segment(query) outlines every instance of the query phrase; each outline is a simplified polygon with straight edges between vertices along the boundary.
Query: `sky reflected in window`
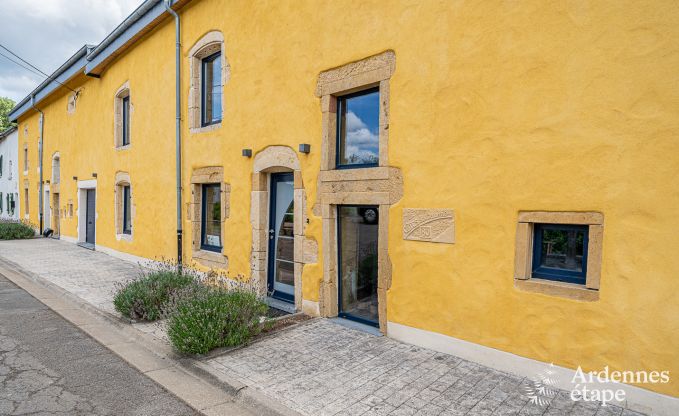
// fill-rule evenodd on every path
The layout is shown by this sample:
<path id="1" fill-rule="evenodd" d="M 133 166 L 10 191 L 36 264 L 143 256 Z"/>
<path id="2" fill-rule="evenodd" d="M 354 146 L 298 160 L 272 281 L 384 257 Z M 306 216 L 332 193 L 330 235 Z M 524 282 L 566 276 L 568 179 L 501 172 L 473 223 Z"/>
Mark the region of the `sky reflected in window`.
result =
<path id="1" fill-rule="evenodd" d="M 340 99 L 340 139 L 338 165 L 378 164 L 379 160 L 379 91 L 374 90 L 365 94 Z"/>

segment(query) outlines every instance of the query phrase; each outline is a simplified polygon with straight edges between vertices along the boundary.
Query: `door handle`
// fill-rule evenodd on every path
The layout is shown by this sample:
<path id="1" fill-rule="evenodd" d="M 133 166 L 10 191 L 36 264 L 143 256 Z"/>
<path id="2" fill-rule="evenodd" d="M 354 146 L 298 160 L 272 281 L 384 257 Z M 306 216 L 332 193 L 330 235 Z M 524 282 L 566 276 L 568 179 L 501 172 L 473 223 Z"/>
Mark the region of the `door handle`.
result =
<path id="1" fill-rule="evenodd" d="M 270 229 L 269 232 L 269 238 L 270 240 L 274 239 L 275 233 L 274 229 Z"/>

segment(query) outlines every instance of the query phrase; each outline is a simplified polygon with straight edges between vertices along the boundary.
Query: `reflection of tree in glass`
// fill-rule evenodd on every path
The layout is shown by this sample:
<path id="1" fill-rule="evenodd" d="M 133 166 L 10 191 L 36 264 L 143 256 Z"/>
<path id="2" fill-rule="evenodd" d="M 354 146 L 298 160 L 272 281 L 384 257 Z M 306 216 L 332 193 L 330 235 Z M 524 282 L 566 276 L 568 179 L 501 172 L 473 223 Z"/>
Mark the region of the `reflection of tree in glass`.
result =
<path id="1" fill-rule="evenodd" d="M 379 160 L 378 156 L 371 154 L 367 155 L 351 154 L 348 158 L 348 163 L 351 164 L 376 164 L 380 161 Z"/>
<path id="2" fill-rule="evenodd" d="M 364 294 L 358 298 L 361 298 L 369 295 L 375 291 L 373 289 L 377 281 L 377 258 L 376 254 L 370 254 L 362 259 L 359 265 L 358 282 L 358 286 Z"/>
<path id="3" fill-rule="evenodd" d="M 568 249 L 569 237 L 570 232 L 563 230 L 547 230 L 543 230 L 543 244 L 548 253 L 566 253 L 567 249 Z M 581 231 L 573 232 L 571 233 L 575 234 L 575 244 L 576 252 L 580 255 L 583 251 L 584 239 L 584 235 Z"/>
<path id="4" fill-rule="evenodd" d="M 216 220 L 217 220 L 220 218 L 221 210 L 221 204 L 219 203 L 215 203 L 213 204 L 212 213 L 212 218 Z"/>

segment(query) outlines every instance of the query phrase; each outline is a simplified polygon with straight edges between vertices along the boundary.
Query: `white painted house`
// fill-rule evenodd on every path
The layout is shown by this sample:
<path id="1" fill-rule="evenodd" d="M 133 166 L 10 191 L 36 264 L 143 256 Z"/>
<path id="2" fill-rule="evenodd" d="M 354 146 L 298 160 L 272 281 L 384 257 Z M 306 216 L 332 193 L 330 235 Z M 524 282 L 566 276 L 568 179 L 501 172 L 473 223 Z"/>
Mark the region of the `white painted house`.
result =
<path id="1" fill-rule="evenodd" d="M 18 185 L 19 181 L 18 172 L 18 133 L 16 127 L 12 127 L 0 133 L 0 219 L 19 219 L 20 212 L 19 205 L 19 189 Z"/>

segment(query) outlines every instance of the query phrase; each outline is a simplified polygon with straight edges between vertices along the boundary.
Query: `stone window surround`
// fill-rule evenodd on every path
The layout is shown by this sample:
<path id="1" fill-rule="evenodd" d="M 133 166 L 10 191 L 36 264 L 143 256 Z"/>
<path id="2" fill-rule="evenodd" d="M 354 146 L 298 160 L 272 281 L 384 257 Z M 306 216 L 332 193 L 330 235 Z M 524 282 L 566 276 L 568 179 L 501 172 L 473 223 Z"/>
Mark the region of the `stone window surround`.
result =
<path id="1" fill-rule="evenodd" d="M 253 237 L 251 255 L 251 277 L 255 286 L 262 295 L 266 294 L 268 273 L 269 221 L 270 177 L 272 173 L 287 172 L 292 172 L 294 177 L 294 220 L 293 227 L 294 295 L 296 311 L 303 310 L 302 287 L 302 273 L 304 264 L 318 263 L 318 245 L 316 240 L 306 237 L 305 232 L 308 219 L 306 193 L 303 184 L 299 159 L 294 150 L 286 146 L 269 146 L 255 155 L 253 165 L 251 200 L 251 221 Z"/>
<path id="2" fill-rule="evenodd" d="M 595 301 L 599 299 L 599 294 L 601 271 L 604 215 L 598 212 L 559 212 L 537 211 L 521 211 L 518 217 L 516 240 L 514 283 L 515 287 L 523 291 L 533 292 L 583 301 Z M 534 226 L 537 223 L 589 225 L 586 281 L 584 285 L 553 281 L 531 277 L 533 258 L 533 238 Z"/>
<path id="3" fill-rule="evenodd" d="M 67 104 L 67 115 L 71 115 L 75 114 L 76 110 L 77 100 L 82 90 L 82 88 L 77 88 L 76 90 L 68 95 Z"/>
<path id="4" fill-rule="evenodd" d="M 129 173 L 125 172 L 116 172 L 115 179 L 114 197 L 115 205 L 114 209 L 115 215 L 115 220 L 116 240 L 132 242 L 135 228 L 132 226 L 130 234 L 123 233 L 123 217 L 124 213 L 123 186 L 130 186 L 130 211 L 131 224 L 134 225 L 134 219 L 136 215 L 136 207 L 134 203 L 130 177 Z"/>
<path id="5" fill-rule="evenodd" d="M 403 181 L 400 169 L 388 166 L 388 151 L 390 79 L 395 70 L 395 55 L 393 51 L 385 52 L 322 72 L 319 76 L 316 92 L 321 101 L 322 127 L 321 169 L 318 184 L 319 188 L 317 204 L 314 208 L 315 214 L 322 216 L 323 232 L 323 250 L 324 266 L 318 310 L 321 315 L 326 317 L 337 316 L 339 305 L 338 292 L 337 243 L 337 205 L 377 205 L 379 209 L 378 244 L 378 305 L 379 325 L 381 332 L 386 333 L 387 327 L 386 294 L 391 285 L 392 270 L 388 252 L 389 213 L 391 206 L 401 199 L 403 191 Z M 380 97 L 379 126 L 379 167 L 336 170 L 337 114 L 337 97 L 379 85 Z"/>
<path id="6" fill-rule="evenodd" d="M 222 121 L 204 127 L 202 126 L 201 105 L 201 92 L 202 72 L 201 67 L 202 59 L 217 52 L 221 52 L 221 69 L 222 89 L 225 87 L 230 78 L 231 70 L 225 53 L 224 44 L 224 38 L 221 32 L 216 30 L 208 32 L 199 39 L 191 48 L 188 54 L 190 74 L 190 87 L 188 101 L 188 113 L 189 131 L 192 133 L 201 133 L 215 130 L 221 127 Z M 225 109 L 225 103 L 224 94 L 222 90 L 222 116 L 219 118 L 223 120 Z"/>
<path id="7" fill-rule="evenodd" d="M 119 87 L 114 96 L 114 146 L 116 150 L 121 150 L 130 149 L 132 141 L 131 139 L 132 133 L 132 123 L 134 108 L 131 98 L 129 81 L 126 81 L 123 85 Z M 128 145 L 122 145 L 123 134 L 122 130 L 123 116 L 123 98 L 130 97 L 128 121 L 129 125 L 129 132 L 130 136 Z"/>
<path id="8" fill-rule="evenodd" d="M 224 168 L 220 166 L 209 166 L 207 167 L 194 168 L 191 177 L 191 202 L 189 203 L 188 218 L 191 222 L 192 227 L 191 231 L 192 255 L 192 259 L 204 266 L 213 269 L 221 269 L 226 270 L 228 267 L 228 256 L 224 253 L 225 247 L 224 240 L 226 235 L 225 230 L 225 222 L 228 218 L 230 213 L 230 184 L 224 181 Z M 222 249 L 221 253 L 201 249 L 202 184 L 220 184 L 221 198 L 221 229 Z"/>
<path id="9" fill-rule="evenodd" d="M 60 174 L 60 154 L 58 151 L 53 154 L 52 159 L 52 169 L 51 182 L 53 190 L 56 184 L 57 188 L 52 192 L 59 192 L 58 187 L 60 180 L 61 175 Z"/>

